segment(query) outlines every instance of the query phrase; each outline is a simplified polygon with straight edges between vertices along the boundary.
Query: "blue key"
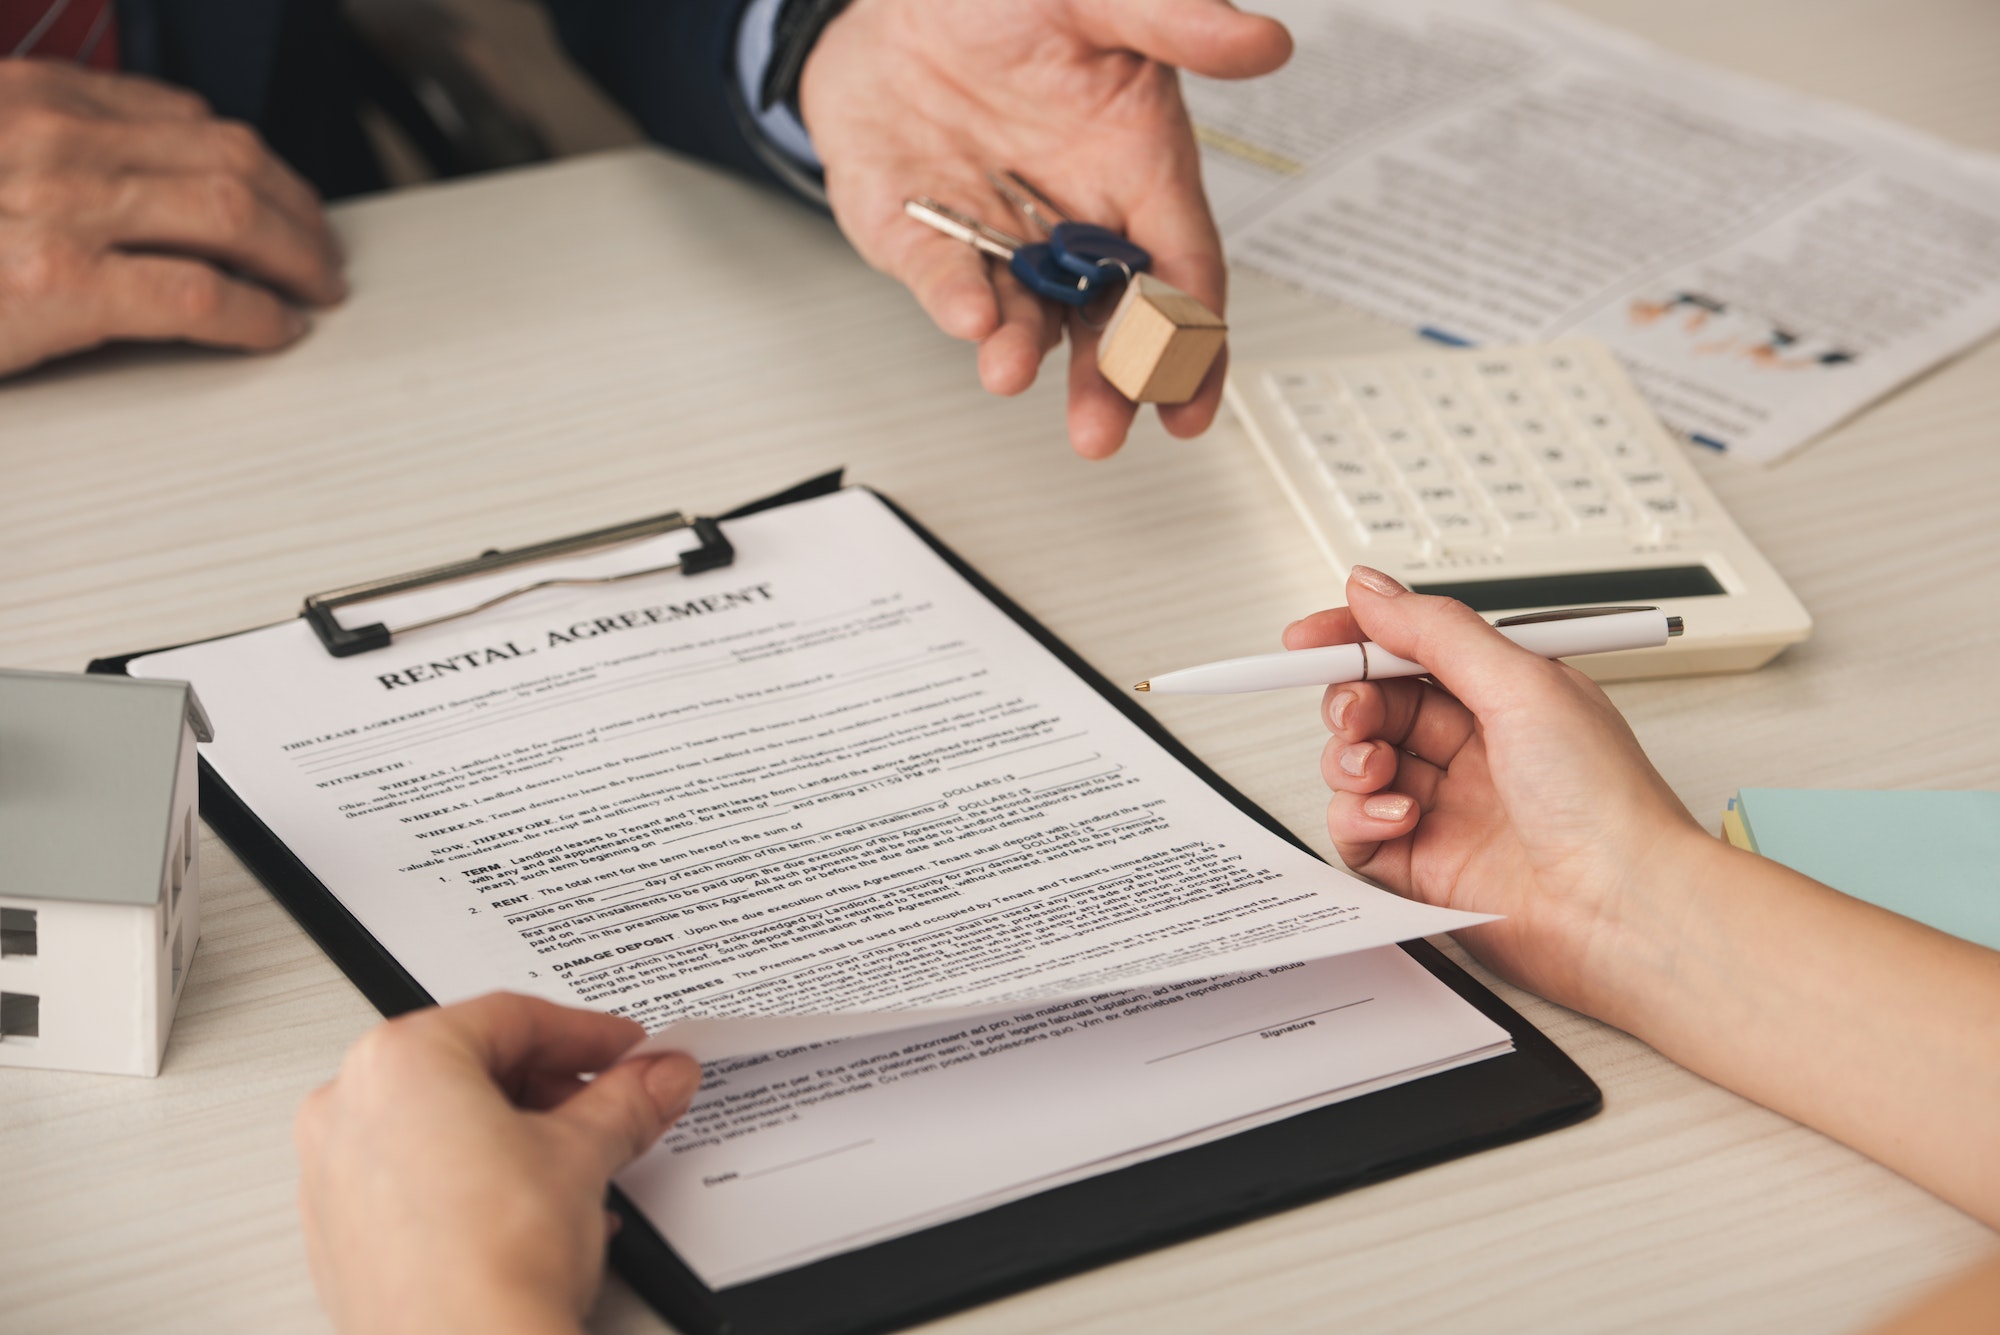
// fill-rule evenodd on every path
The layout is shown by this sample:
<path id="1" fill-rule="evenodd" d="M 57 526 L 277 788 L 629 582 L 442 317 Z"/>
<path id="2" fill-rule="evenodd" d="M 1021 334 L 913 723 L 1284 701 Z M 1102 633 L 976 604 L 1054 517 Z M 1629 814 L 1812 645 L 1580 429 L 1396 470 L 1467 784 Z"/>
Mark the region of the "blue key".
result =
<path id="1" fill-rule="evenodd" d="M 1052 243 L 1030 243 L 946 207 L 925 196 L 904 201 L 906 214 L 995 258 L 1005 261 L 1016 278 L 1034 295 L 1079 308 L 1088 305 L 1108 284 L 1124 282 L 1125 273 L 1113 265 L 1093 265 L 1085 272 L 1063 265 Z"/>
<path id="2" fill-rule="evenodd" d="M 1062 268 L 1078 274 L 1093 274 L 1108 267 L 1118 274 L 1116 281 L 1124 281 L 1132 274 L 1148 270 L 1151 260 L 1149 252 L 1118 232 L 1093 224 L 1064 221 L 1053 226 L 1048 243 L 1056 261 Z"/>
<path id="3" fill-rule="evenodd" d="M 988 181 L 1026 216 L 1048 233 L 1048 241 L 1057 264 L 1070 272 L 1107 281 L 1122 282 L 1150 267 L 1150 253 L 1121 233 L 1099 225 L 1075 221 L 1021 176 L 1012 172 L 988 173 Z"/>
<path id="4" fill-rule="evenodd" d="M 1070 266 L 1052 243 L 1031 243 L 1017 247 L 1008 262 L 1010 270 L 1023 285 L 1036 295 L 1078 308 L 1088 305 L 1106 281 L 1123 281 L 1123 276 L 1113 269 L 1108 276 L 1095 265 L 1083 271 Z"/>

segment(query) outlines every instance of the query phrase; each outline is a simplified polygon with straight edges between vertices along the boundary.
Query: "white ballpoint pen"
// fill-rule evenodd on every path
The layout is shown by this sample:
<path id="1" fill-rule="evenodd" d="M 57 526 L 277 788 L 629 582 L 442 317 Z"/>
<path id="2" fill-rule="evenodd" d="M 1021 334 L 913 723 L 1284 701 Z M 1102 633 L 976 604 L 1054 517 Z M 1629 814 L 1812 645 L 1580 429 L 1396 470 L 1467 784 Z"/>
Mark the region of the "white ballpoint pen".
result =
<path id="1" fill-rule="evenodd" d="M 1424 675 L 1429 669 L 1370 642 L 1359 642 L 1218 661 L 1169 672 L 1136 684 L 1135 691 L 1165 694 L 1224 694 Z M 1683 633 L 1683 620 L 1652 607 L 1600 607 L 1548 611 L 1503 618 L 1493 624 L 1507 639 L 1548 659 L 1656 647 Z"/>

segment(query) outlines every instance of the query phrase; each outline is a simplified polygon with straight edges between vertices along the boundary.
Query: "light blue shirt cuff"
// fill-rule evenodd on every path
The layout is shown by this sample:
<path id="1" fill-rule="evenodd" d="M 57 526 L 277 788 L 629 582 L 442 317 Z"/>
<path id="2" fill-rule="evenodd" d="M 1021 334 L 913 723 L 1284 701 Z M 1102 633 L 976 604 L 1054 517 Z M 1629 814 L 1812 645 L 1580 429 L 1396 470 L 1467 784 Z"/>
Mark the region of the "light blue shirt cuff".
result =
<path id="1" fill-rule="evenodd" d="M 823 167 L 803 123 L 790 107 L 781 103 L 764 110 L 758 106 L 765 75 L 773 55 L 775 28 L 783 0 L 752 0 L 742 18 L 737 31 L 736 74 L 740 91 L 760 132 L 772 146 L 802 167 L 818 172 Z"/>

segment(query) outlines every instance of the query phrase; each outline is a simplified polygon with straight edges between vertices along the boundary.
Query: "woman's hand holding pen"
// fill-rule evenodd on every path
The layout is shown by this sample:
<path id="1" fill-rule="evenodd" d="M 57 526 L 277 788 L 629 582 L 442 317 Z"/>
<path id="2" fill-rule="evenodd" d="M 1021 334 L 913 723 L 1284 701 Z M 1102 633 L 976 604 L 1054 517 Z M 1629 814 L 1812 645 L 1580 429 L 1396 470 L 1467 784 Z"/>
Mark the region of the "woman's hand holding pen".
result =
<path id="1" fill-rule="evenodd" d="M 1359 566 L 1348 581 L 1349 606 L 1314 614 L 1286 628 L 1288 650 L 1369 639 L 1432 668 L 1434 677 L 1339 684 L 1326 690 L 1322 715 L 1331 733 L 1321 770 L 1334 792 L 1327 823 L 1342 859 L 1354 869 L 1407 896 L 1463 910 L 1506 915 L 1505 920 L 1462 934 L 1470 949 L 1512 981 L 1566 1005 L 1618 1020 L 1622 950 L 1663 948 L 1693 869 L 1713 845 L 1646 759 L 1629 727 L 1601 690 L 1578 670 L 1513 645 L 1462 603 L 1409 593 L 1384 574 Z"/>
<path id="2" fill-rule="evenodd" d="M 301 1165 L 300 1206 L 314 1280 L 338 1328 L 352 1332 L 479 1332 L 518 1335 L 576 1332 L 600 1282 L 610 1222 L 602 1204 L 609 1177 L 653 1145 L 688 1105 L 700 1081 L 699 1066 L 679 1053 L 612 1064 L 645 1033 L 634 1021 L 517 995 L 496 994 L 451 1006 L 417 1011 L 377 1027 L 353 1046 L 335 1079 L 303 1103 L 295 1126 Z"/>
<path id="3" fill-rule="evenodd" d="M 2000 1104 L 2000 955 L 1849 897 L 1705 834 L 1654 769 L 1610 699 L 1580 672 L 1515 645 L 1461 603 L 1410 593 L 1381 573 L 1358 566 L 1348 581 L 1349 607 L 1309 615 L 1285 630 L 1289 650 L 1367 639 L 1429 668 L 1432 676 L 1330 686 L 1322 709 L 1332 734 L 1321 767 L 1332 788 L 1327 825 L 1346 864 L 1404 896 L 1506 918 L 1459 934 L 1474 953 L 1510 981 L 1623 1028 L 1705 1077 L 1844 1141 L 1989 1223 L 2000 1226 L 2000 1150 L 1991 1110 Z"/>

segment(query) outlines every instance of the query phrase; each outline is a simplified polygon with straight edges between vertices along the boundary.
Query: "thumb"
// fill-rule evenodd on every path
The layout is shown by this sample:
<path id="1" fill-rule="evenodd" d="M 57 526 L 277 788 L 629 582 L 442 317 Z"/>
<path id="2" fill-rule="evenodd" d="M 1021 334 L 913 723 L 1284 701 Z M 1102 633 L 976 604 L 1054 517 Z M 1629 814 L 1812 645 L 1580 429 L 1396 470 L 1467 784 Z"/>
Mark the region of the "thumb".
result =
<path id="1" fill-rule="evenodd" d="M 1292 36 L 1275 18 L 1242 13 L 1226 0 L 1074 0 L 1074 13 L 1083 38 L 1101 48 L 1129 50 L 1171 66 L 1214 78 L 1247 78 L 1268 73 L 1283 65 L 1292 53 Z"/>
<path id="2" fill-rule="evenodd" d="M 546 1115 L 557 1122 L 566 1124 L 598 1153 L 607 1179 L 653 1146 L 688 1108 L 701 1081 L 700 1065 L 683 1053 L 670 1053 L 658 1057 L 626 1061 L 607 1069 Z"/>
<path id="3" fill-rule="evenodd" d="M 1519 697 L 1522 688 L 1547 676 L 1554 669 L 1551 661 L 1513 643 L 1465 604 L 1454 599 L 1412 593 L 1386 573 L 1364 566 L 1354 566 L 1346 583 L 1350 612 L 1366 637 L 1395 654 L 1418 663 L 1477 714 L 1482 716 Z"/>

